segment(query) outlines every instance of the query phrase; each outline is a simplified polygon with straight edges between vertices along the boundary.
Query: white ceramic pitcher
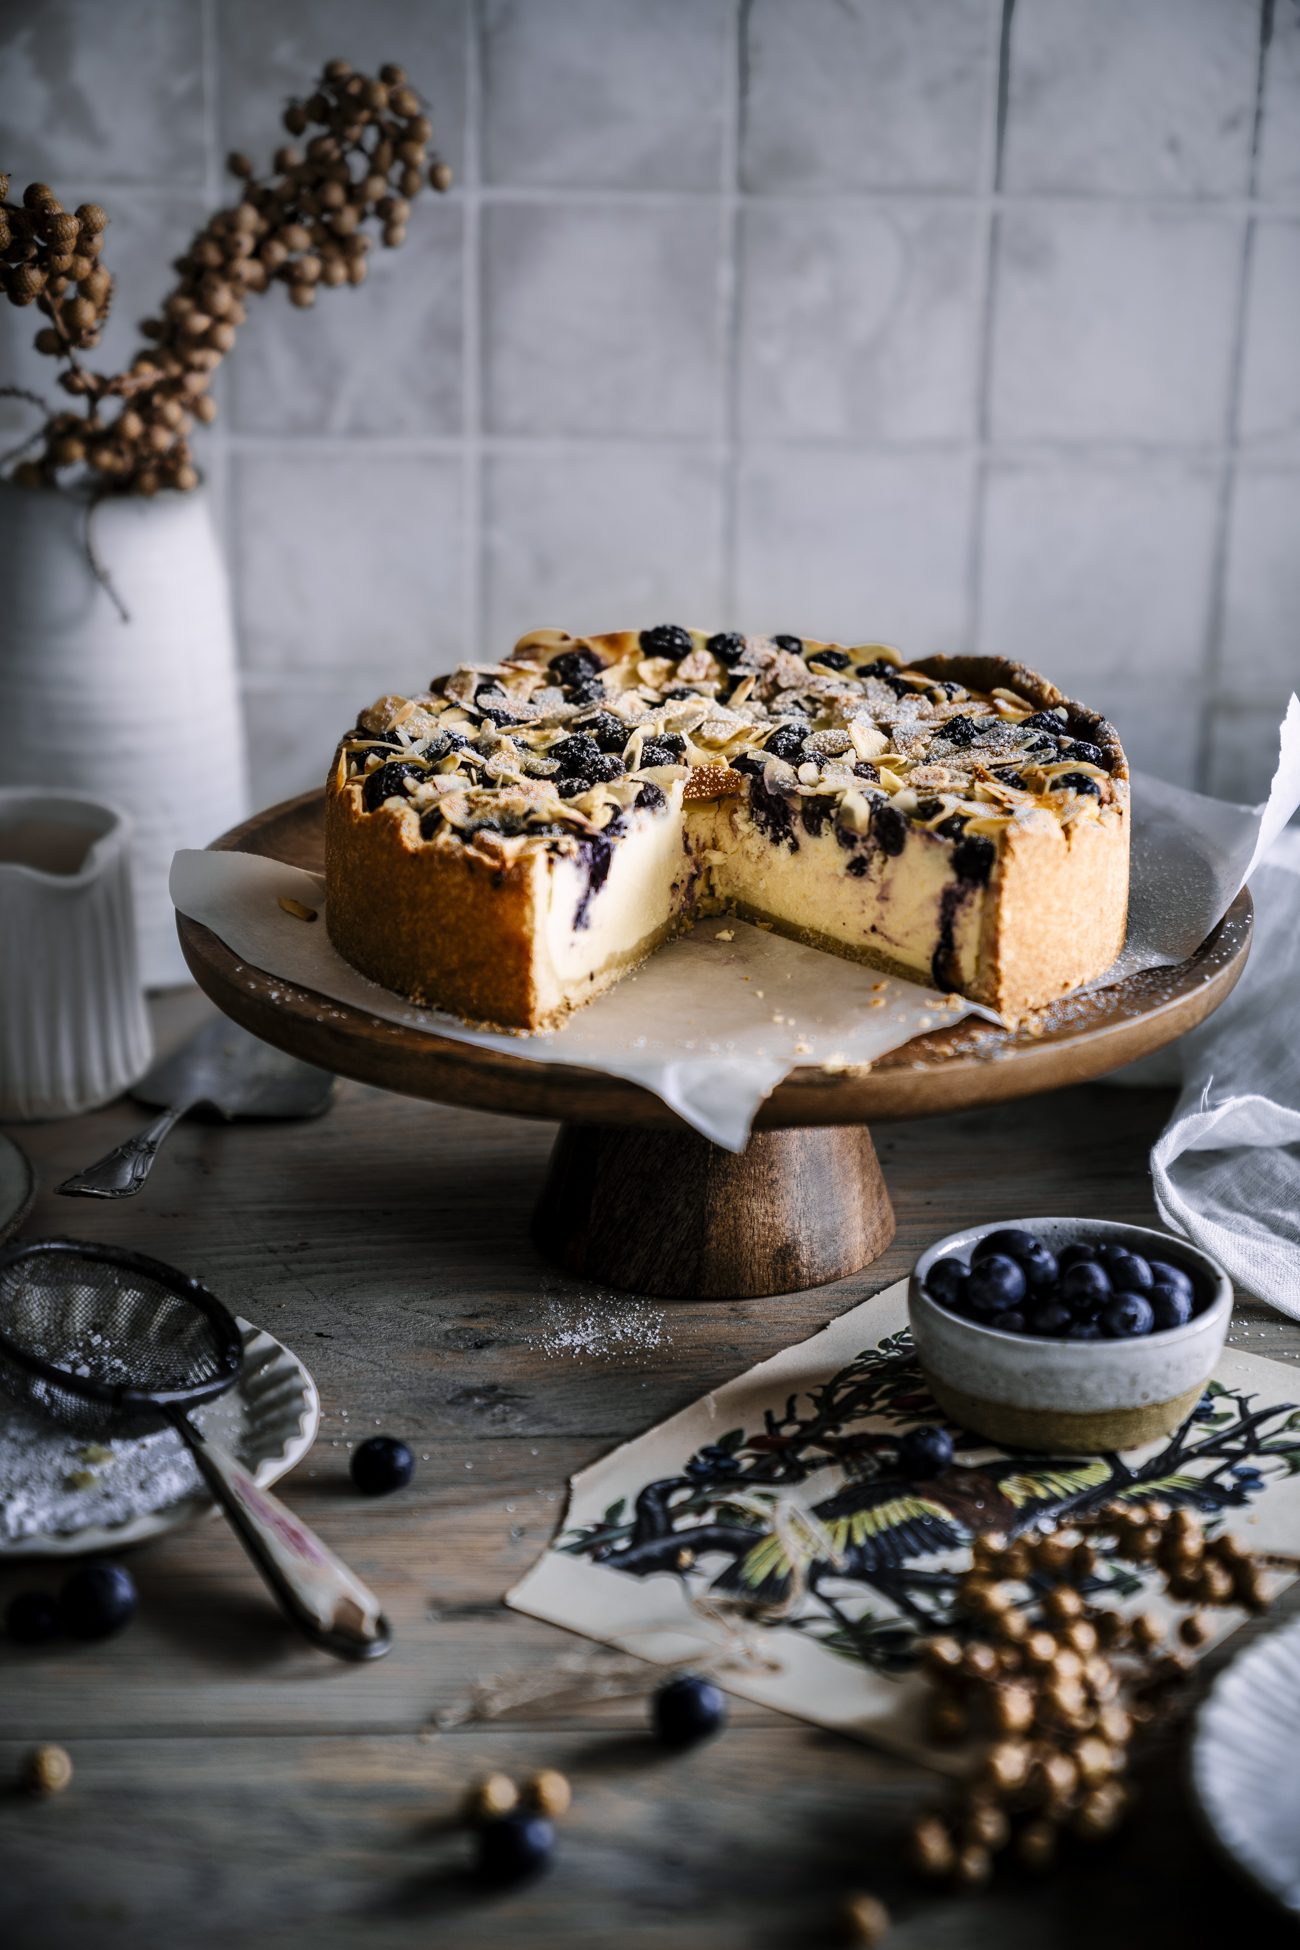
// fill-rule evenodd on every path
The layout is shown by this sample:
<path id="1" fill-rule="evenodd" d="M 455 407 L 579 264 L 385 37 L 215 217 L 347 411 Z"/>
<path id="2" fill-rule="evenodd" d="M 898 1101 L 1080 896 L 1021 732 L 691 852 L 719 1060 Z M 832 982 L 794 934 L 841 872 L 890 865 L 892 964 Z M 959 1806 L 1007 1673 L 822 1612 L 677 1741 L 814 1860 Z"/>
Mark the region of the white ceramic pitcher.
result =
<path id="1" fill-rule="evenodd" d="M 39 1119 L 75 1114 L 113 1099 L 142 1075 L 152 1055 L 151 1035 L 138 968 L 131 882 L 130 823 L 121 812 L 78 795 L 0 788 L 0 1119 Z"/>
<path id="2" fill-rule="evenodd" d="M 132 819 L 134 884 L 142 978 L 148 987 L 187 979 L 168 892 L 168 870 L 176 848 L 202 846 L 247 814 L 246 770 L 228 586 L 205 492 L 104 497 L 93 511 L 93 545 L 129 615 L 126 622 L 93 572 L 86 548 L 87 500 L 83 494 L 0 483 L 0 558 L 4 562 L 5 598 L 0 615 L 0 784 L 80 792 L 122 808 Z"/>

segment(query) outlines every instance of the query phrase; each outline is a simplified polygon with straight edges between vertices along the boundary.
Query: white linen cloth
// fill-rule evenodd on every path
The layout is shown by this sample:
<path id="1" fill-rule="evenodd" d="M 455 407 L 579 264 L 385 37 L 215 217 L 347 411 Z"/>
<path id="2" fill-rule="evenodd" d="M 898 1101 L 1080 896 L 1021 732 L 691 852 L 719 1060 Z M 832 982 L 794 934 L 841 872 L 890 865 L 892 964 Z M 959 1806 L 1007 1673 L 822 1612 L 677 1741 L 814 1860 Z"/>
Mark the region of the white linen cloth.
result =
<path id="1" fill-rule="evenodd" d="M 1248 965 L 1236 989 L 1218 1011 L 1173 1047 L 1181 1059 L 1183 1088 L 1171 1120 L 1150 1154 L 1156 1201 L 1165 1223 L 1219 1260 L 1236 1282 L 1291 1316 L 1300 1319 L 1300 831 L 1292 829 L 1280 837 L 1248 881 L 1255 904 L 1255 934 Z"/>

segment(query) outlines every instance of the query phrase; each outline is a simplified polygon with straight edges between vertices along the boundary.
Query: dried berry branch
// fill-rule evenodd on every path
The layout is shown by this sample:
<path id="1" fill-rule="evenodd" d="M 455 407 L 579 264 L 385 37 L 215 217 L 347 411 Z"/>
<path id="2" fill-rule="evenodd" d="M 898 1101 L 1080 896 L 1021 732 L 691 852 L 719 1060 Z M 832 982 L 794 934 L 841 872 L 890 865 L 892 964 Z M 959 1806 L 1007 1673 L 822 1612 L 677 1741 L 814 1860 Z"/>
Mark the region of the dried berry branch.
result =
<path id="1" fill-rule="evenodd" d="M 216 212 L 175 263 L 179 281 L 157 314 L 141 323 L 144 346 L 121 374 L 101 375 L 81 361 L 97 344 L 113 298 L 113 278 L 100 260 L 108 214 L 97 204 L 67 212 L 47 184 L 30 184 L 19 206 L 9 202 L 9 177 L 0 176 L 0 257 L 5 295 L 17 306 L 35 304 L 46 320 L 36 334 L 37 351 L 63 362 L 59 385 L 77 406 L 53 412 L 34 436 L 43 451 L 15 469 L 15 479 L 32 486 L 57 485 L 69 470 L 87 470 L 98 492 L 153 494 L 166 487 L 187 491 L 199 482 L 188 439 L 195 425 L 216 419 L 211 380 L 247 318 L 247 298 L 282 283 L 295 307 L 310 307 L 320 289 L 364 282 L 372 239 L 363 226 L 376 222 L 385 247 L 403 244 L 412 201 L 427 180 L 440 193 L 451 187 L 451 169 L 430 153 L 432 129 L 424 104 L 400 67 L 386 64 L 375 78 L 354 72 L 346 61 L 332 60 L 308 99 L 289 103 L 282 120 L 290 136 L 310 135 L 303 150 L 287 145 L 276 150 L 270 175 L 259 178 L 245 155 L 231 155 L 228 167 L 244 185 L 238 201 Z"/>

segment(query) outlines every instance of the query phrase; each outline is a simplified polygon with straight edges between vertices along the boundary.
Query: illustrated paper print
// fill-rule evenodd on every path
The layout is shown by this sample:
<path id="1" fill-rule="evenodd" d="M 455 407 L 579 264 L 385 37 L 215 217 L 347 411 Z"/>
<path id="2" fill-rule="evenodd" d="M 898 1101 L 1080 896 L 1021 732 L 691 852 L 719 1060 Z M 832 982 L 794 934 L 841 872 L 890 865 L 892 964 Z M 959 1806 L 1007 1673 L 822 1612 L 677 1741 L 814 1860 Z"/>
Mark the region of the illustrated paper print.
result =
<path id="1" fill-rule="evenodd" d="M 929 1394 L 912 1348 L 902 1281 L 620 1448 L 573 1479 L 566 1521 L 557 1540 L 506 1599 L 514 1608 L 659 1663 L 719 1661 L 716 1677 L 727 1689 L 813 1722 L 933 1760 L 921 1730 L 918 1656 L 925 1635 L 968 1630 L 952 1599 L 976 1533 L 993 1529 L 1010 1537 L 1040 1524 L 1065 1526 L 1108 1505 L 1152 1499 L 1196 1511 L 1210 1533 L 1227 1526 L 1254 1551 L 1294 1552 L 1300 1545 L 1300 1371 L 1227 1348 L 1206 1392 L 1175 1435 L 1120 1455 L 1012 1454 L 949 1424 Z M 1109 1554 L 1103 1545 L 1091 1592 L 1096 1599 L 1175 1618 L 1155 1571 Z M 947 1426 L 955 1444 L 952 1463 L 933 1477 L 910 1481 L 900 1470 L 899 1437 L 920 1423 Z M 1240 1623 L 1240 1611 L 1207 1611 L 1212 1630 L 1202 1652 Z M 739 1619 L 762 1657 L 731 1658 Z"/>

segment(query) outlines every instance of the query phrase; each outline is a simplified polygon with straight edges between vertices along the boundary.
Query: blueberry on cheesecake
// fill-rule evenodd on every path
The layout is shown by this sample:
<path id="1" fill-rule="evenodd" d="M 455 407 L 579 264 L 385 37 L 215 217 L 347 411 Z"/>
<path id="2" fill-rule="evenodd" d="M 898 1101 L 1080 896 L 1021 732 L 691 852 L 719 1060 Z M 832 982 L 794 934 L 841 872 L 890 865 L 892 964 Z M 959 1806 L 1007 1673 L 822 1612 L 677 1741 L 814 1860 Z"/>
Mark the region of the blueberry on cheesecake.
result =
<path id="1" fill-rule="evenodd" d="M 529 1030 L 556 1023 L 703 913 L 734 912 L 826 950 L 984 1001 L 1014 1019 L 1104 972 L 1122 947 L 1127 902 L 1129 769 L 1113 727 L 1025 668 L 992 658 L 932 657 L 910 666 L 886 647 L 658 626 L 582 640 L 554 630 L 530 633 L 498 664 L 460 667 L 416 696 L 382 696 L 341 740 L 327 783 L 327 928 L 343 956 L 382 985 L 473 1020 Z M 1008 1255 L 1024 1277 L 980 1273 L 989 1311 L 1031 1312 L 1049 1283 L 1045 1266 Z"/>

